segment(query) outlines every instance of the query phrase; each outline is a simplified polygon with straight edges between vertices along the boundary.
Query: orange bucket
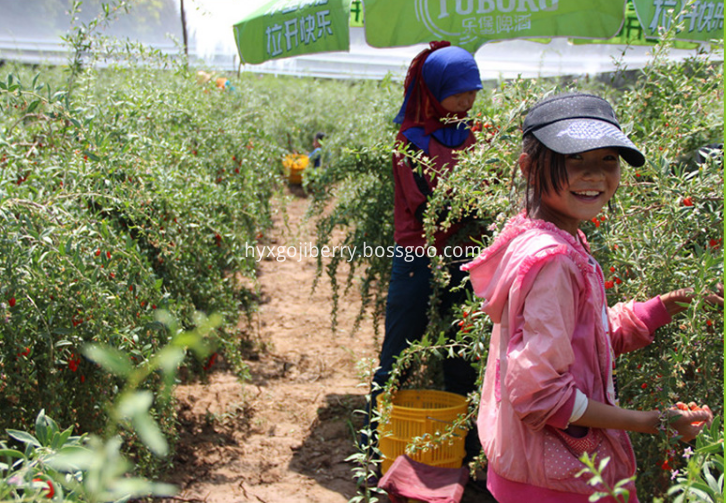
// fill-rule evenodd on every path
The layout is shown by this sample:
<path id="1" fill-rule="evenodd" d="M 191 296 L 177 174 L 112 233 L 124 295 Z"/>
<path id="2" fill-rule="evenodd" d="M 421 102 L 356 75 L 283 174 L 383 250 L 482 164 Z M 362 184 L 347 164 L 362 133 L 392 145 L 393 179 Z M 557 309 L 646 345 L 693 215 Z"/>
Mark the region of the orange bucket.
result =
<path id="1" fill-rule="evenodd" d="M 309 157 L 304 154 L 287 154 L 283 160 L 283 166 L 286 177 L 291 184 L 302 184 L 302 175 L 309 162 Z"/>

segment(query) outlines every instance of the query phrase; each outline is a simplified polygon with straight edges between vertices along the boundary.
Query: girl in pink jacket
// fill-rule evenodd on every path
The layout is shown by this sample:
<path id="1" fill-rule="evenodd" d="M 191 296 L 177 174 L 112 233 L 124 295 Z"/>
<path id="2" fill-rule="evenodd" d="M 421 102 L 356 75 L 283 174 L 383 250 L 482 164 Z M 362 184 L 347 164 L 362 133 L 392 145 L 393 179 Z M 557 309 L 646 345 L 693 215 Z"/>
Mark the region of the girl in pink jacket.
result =
<path id="1" fill-rule="evenodd" d="M 602 474 L 608 486 L 634 475 L 637 463 L 626 431 L 656 433 L 667 417 L 680 415 L 668 424 L 687 441 L 694 438 L 703 427 L 691 424 L 713 418 L 708 406 L 702 411 L 635 411 L 618 408 L 613 372 L 615 356 L 649 345 L 657 328 L 671 321 L 671 315 L 684 309 L 678 304 L 691 301 L 689 290 L 679 290 L 642 302 L 633 302 L 607 307 L 603 273 L 578 225 L 597 216 L 614 194 L 620 182 L 620 157 L 635 167 L 644 165 L 644 156 L 622 131 L 608 101 L 586 94 L 564 94 L 541 101 L 530 110 L 524 122 L 523 151 L 518 161 L 526 182 L 525 209 L 509 221 L 494 243 L 463 269 L 468 270 L 475 293 L 484 299 L 482 308 L 494 322 L 477 424 L 481 442 L 488 461 L 487 486 L 499 503 L 530 501 L 541 503 L 585 503 L 596 489 L 587 484 L 588 477 L 576 477 L 584 466 L 578 459 L 584 453 L 611 460 Z M 632 481 L 628 486 L 630 503 L 638 501 Z"/>

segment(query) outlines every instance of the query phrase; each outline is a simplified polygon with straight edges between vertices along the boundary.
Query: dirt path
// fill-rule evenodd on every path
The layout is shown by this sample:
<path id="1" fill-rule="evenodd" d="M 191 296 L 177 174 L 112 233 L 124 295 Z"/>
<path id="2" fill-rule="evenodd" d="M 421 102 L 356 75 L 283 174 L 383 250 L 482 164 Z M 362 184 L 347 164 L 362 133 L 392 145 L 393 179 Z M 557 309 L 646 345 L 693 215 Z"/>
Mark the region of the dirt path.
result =
<path id="1" fill-rule="evenodd" d="M 359 303 L 354 292 L 341 303 L 338 333 L 332 334 L 330 326 L 331 290 L 325 280 L 311 293 L 316 260 L 307 256 L 298 262 L 297 258 L 283 261 L 261 260 L 259 270 L 261 304 L 257 320 L 260 341 L 265 341 L 266 349 L 248 359 L 252 382 L 243 385 L 219 363 L 206 382 L 179 386 L 177 392 L 180 404 L 181 437 L 173 480 L 182 489 L 174 501 L 200 501 L 210 503 L 260 502 L 265 503 L 345 503 L 357 493 L 350 465 L 343 460 L 356 451 L 354 431 L 360 427 L 361 417 L 353 412 L 363 407 L 366 388 L 360 387 L 356 368 L 359 360 L 377 357 L 372 324 L 366 321 L 354 337 L 349 334 Z M 314 224 L 301 224 L 309 202 L 296 190 L 287 205 L 287 228 L 281 211 L 275 217 L 275 225 L 268 238 L 270 245 L 302 246 L 314 242 Z M 467 491 L 463 502 L 483 501 Z"/>

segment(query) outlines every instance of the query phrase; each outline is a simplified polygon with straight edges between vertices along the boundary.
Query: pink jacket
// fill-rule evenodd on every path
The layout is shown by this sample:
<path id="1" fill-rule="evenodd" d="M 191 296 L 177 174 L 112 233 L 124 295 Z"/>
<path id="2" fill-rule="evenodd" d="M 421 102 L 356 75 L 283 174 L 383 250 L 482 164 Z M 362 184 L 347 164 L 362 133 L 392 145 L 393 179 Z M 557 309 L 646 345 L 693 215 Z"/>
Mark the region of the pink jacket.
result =
<path id="1" fill-rule="evenodd" d="M 553 491 L 587 495 L 594 491 L 586 482 L 588 477 L 575 477 L 584 466 L 577 460 L 584 451 L 597 454 L 597 459 L 612 458 L 603 475 L 610 485 L 636 473 L 634 454 L 627 434 L 621 430 L 588 429 L 585 438 L 576 438 L 565 432 L 575 404 L 576 388 L 590 399 L 614 405 L 614 399 L 607 391 L 608 380 L 612 374 L 614 356 L 643 347 L 652 342 L 654 329 L 672 320 L 658 297 L 644 303 L 631 302 L 607 308 L 602 271 L 591 256 L 583 233 L 578 239 L 547 222 L 530 219 L 521 214 L 510 220 L 496 241 L 476 259 L 462 267 L 469 271 L 475 293 L 484 299 L 482 309 L 494 321 L 478 419 L 479 436 L 495 479 L 502 483 L 498 490 L 509 494 L 493 495 L 500 501 L 523 501 L 519 496 L 550 495 L 551 499 L 539 497 L 539 502 L 556 500 Z M 631 502 L 636 502 L 635 487 L 631 482 Z M 607 324 L 603 319 L 603 308 L 607 314 Z"/>

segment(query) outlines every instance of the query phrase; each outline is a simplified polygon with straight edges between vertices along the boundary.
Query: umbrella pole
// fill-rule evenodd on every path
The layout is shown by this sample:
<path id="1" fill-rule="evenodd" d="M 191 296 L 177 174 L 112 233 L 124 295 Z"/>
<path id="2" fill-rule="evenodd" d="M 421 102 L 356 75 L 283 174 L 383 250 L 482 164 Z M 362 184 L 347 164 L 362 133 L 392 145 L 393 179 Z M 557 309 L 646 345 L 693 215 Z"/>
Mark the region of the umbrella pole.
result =
<path id="1" fill-rule="evenodd" d="M 184 4 L 184 0 L 180 0 L 181 21 L 182 29 L 183 43 L 185 56 L 189 57 L 188 56 L 188 47 L 187 28 L 185 12 Z"/>

